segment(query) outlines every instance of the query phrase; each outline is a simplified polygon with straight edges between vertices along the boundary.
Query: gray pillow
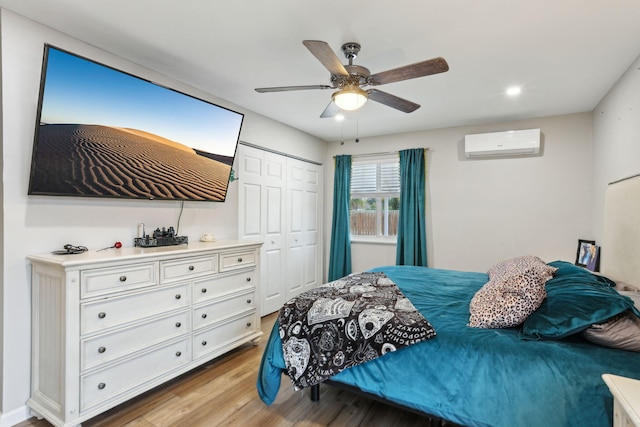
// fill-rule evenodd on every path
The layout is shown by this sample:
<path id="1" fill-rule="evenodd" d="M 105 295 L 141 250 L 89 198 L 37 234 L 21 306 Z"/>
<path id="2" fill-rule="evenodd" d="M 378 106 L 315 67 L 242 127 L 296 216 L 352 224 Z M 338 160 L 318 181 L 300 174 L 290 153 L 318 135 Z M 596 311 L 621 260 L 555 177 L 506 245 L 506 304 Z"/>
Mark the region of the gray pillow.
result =
<path id="1" fill-rule="evenodd" d="M 600 324 L 594 324 L 582 332 L 583 337 L 589 341 L 596 344 L 607 347 L 621 349 L 629 351 L 640 352 L 640 319 L 632 312 L 628 310 Z M 619 291 L 620 294 L 630 297 L 634 302 L 635 307 L 640 309 L 640 292 L 626 291 Z"/>
<path id="2" fill-rule="evenodd" d="M 620 349 L 629 351 L 640 352 L 640 318 L 630 311 L 626 311 L 602 323 L 593 325 L 582 332 L 583 337 L 592 343 L 607 347 Z"/>

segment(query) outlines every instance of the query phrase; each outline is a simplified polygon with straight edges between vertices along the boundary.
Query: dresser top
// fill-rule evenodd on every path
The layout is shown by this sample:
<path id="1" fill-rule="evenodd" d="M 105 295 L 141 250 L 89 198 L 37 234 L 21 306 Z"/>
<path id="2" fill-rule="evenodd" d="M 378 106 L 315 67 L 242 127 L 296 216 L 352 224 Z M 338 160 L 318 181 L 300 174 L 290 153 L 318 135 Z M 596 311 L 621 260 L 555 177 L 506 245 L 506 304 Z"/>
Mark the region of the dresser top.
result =
<path id="1" fill-rule="evenodd" d="M 608 374 L 604 374 L 602 377 L 616 400 L 620 403 L 629 419 L 633 421 L 634 425 L 640 425 L 640 382 L 639 380 Z"/>
<path id="2" fill-rule="evenodd" d="M 234 240 L 223 240 L 225 241 L 203 242 L 198 241 L 180 245 L 144 248 L 140 247 L 132 247 L 112 248 L 104 250 L 91 250 L 77 254 L 60 255 L 49 253 L 30 255 L 26 257 L 29 261 L 56 265 L 65 268 L 70 268 L 84 266 L 90 264 L 115 263 L 119 262 L 148 260 L 160 258 L 188 257 L 215 251 L 252 250 L 261 246 L 263 242 L 242 242 Z"/>

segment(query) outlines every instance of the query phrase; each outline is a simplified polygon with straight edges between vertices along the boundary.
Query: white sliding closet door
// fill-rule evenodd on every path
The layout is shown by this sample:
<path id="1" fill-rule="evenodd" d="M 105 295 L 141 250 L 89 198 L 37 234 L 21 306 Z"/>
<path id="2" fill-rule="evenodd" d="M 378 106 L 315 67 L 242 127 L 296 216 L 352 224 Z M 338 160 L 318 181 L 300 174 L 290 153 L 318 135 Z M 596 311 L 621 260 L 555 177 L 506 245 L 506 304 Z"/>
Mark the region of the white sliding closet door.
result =
<path id="1" fill-rule="evenodd" d="M 260 240 L 264 242 L 261 255 L 261 316 L 278 310 L 287 300 L 320 283 L 322 275 L 321 266 L 321 214 L 320 207 L 322 166 L 302 161 L 241 144 L 239 148 L 238 176 L 239 180 L 239 238 L 244 241 Z"/>
<path id="2" fill-rule="evenodd" d="M 321 171 L 320 166 L 293 159 L 288 159 L 287 166 L 287 198 L 288 254 L 287 258 L 290 263 L 290 274 L 288 282 L 287 296 L 290 298 L 308 289 L 319 286 L 321 278 L 319 239 L 319 215 L 320 211 L 319 198 Z"/>
<path id="3" fill-rule="evenodd" d="M 282 285 L 285 280 L 285 254 L 283 238 L 285 229 L 284 200 L 286 195 L 284 190 L 286 175 L 286 158 L 281 156 L 250 147 L 240 145 L 238 149 L 240 154 L 238 175 L 240 184 L 239 193 L 239 239 L 245 241 L 262 241 L 260 293 L 262 315 L 278 310 L 285 301 L 286 293 Z"/>

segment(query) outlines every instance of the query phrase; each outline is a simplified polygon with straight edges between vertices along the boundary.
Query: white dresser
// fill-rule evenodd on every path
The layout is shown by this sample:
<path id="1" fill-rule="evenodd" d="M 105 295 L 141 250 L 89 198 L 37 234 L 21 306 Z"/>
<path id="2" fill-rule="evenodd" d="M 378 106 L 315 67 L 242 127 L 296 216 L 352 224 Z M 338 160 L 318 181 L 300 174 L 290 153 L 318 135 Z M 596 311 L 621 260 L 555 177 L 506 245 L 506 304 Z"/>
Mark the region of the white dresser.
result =
<path id="1" fill-rule="evenodd" d="M 613 427 L 640 427 L 640 381 L 634 379 L 608 374 L 604 374 L 602 377 L 614 397 L 613 422 Z"/>
<path id="2" fill-rule="evenodd" d="M 132 247 L 71 255 L 30 255 L 32 290 L 32 374 L 31 397 L 27 403 L 35 415 L 45 418 L 56 426 L 74 426 L 249 341 L 256 341 L 261 337 L 258 297 L 260 243 L 251 244 L 228 241 L 153 248 Z"/>

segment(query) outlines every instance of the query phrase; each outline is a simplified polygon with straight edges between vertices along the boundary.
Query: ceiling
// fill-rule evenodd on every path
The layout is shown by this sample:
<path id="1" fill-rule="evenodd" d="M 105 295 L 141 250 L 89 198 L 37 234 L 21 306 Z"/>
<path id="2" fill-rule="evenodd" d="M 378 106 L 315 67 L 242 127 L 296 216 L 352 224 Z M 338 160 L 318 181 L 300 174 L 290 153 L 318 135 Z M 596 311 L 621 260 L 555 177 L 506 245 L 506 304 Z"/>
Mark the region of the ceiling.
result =
<path id="1" fill-rule="evenodd" d="M 243 1 L 163 0 L 0 0 L 0 6 L 238 105 L 328 141 L 466 125 L 591 111 L 640 54 L 640 0 L 397 0 L 393 2 L 378 0 L 325 0 L 321 2 L 294 0 Z M 359 42 L 363 47 L 354 62 L 375 73 L 439 56 L 448 60 L 449 72 L 376 87 L 422 105 L 409 115 L 370 100 L 357 112 L 347 113 L 344 122 L 319 116 L 332 98 L 330 89 L 258 94 L 254 87 L 329 84 L 329 73 L 301 42 L 306 39 L 326 41 L 347 64 L 339 48 L 345 42 Z M 505 96 L 505 89 L 518 84 L 523 90 L 519 97 Z"/>

